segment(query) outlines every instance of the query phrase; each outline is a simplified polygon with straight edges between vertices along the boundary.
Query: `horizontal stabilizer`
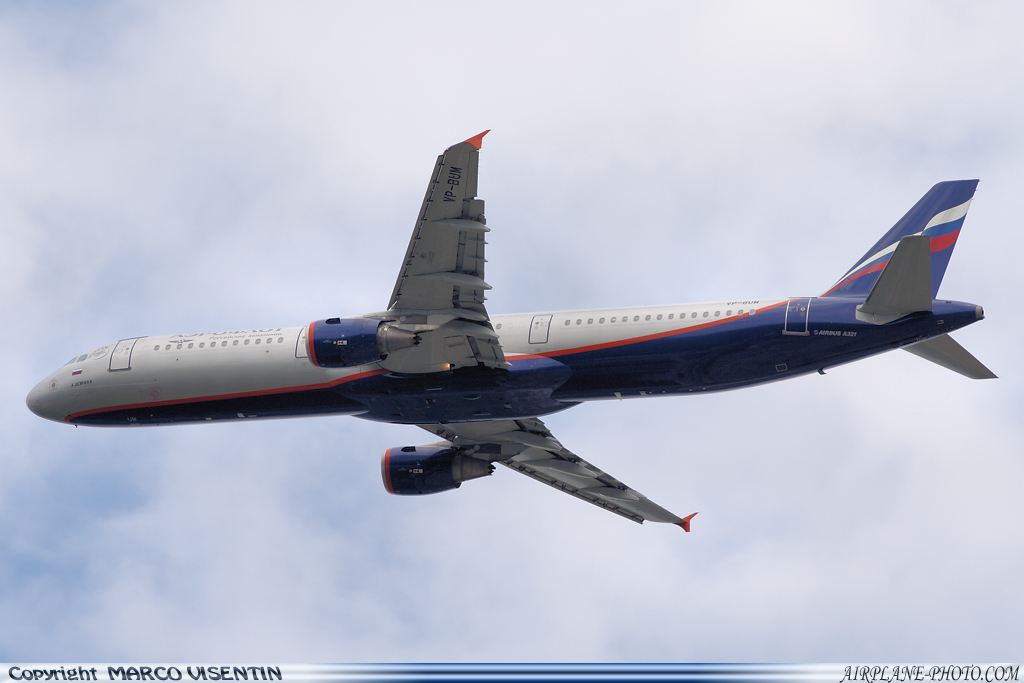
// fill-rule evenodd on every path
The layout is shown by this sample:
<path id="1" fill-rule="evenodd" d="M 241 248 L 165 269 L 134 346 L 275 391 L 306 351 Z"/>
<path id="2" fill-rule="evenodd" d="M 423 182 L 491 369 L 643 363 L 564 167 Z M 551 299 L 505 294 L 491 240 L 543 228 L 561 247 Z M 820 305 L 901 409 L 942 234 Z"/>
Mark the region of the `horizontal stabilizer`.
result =
<path id="1" fill-rule="evenodd" d="M 925 235 L 913 235 L 902 238 L 871 290 L 865 302 L 857 307 L 857 319 L 867 323 L 884 324 L 916 312 L 932 310 L 931 238 Z"/>
<path id="2" fill-rule="evenodd" d="M 972 379 L 989 379 L 998 377 L 947 334 L 904 347 L 904 350 Z"/>

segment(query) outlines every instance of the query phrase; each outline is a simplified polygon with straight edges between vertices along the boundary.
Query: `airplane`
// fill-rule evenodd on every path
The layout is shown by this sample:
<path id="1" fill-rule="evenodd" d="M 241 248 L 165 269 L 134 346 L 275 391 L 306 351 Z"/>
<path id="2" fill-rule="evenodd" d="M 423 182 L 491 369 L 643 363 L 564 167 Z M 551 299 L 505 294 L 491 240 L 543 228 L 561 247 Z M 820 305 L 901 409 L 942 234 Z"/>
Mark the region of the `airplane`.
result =
<path id="1" fill-rule="evenodd" d="M 539 418 L 594 400 L 685 395 L 736 389 L 800 376 L 900 348 L 975 380 L 996 376 L 948 334 L 984 318 L 982 306 L 937 298 L 939 287 L 977 186 L 977 179 L 937 183 L 830 288 L 819 296 L 493 315 L 484 306 L 488 285 L 484 279 L 487 226 L 483 200 L 477 196 L 479 151 L 486 131 L 445 150 L 437 159 L 387 309 L 352 317 L 319 319 L 304 326 L 125 338 L 77 355 L 33 388 L 26 400 L 30 411 L 49 420 L 84 426 L 142 426 L 325 415 L 350 415 L 370 420 L 419 426 L 442 440 L 430 444 L 390 448 L 381 457 L 383 486 L 394 495 L 418 495 L 456 489 L 464 482 L 492 474 L 497 463 L 630 520 L 676 524 L 688 532 L 693 515 L 677 516 L 564 447 Z"/>

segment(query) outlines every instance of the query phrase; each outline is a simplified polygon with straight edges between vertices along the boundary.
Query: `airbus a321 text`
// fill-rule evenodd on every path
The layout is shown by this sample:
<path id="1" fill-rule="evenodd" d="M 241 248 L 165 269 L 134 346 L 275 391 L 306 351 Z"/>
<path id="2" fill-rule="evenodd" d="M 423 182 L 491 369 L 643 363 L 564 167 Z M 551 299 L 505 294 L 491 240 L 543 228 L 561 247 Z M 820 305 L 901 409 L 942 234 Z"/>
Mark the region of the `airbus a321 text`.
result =
<path id="1" fill-rule="evenodd" d="M 26 404 L 40 417 L 77 426 L 141 426 L 322 415 L 351 415 L 371 420 L 419 426 L 442 440 L 430 444 L 391 448 L 381 456 L 385 489 L 394 494 L 427 494 L 457 488 L 464 481 L 491 474 L 495 462 L 630 520 L 673 523 L 689 531 L 692 516 L 677 516 L 564 447 L 539 418 L 593 400 L 667 396 L 734 389 L 799 376 L 900 348 L 973 379 L 992 378 L 993 374 L 947 334 L 983 318 L 981 306 L 937 298 L 938 289 L 979 181 L 945 181 L 934 186 L 828 290 L 819 296 L 502 315 L 490 315 L 484 304 L 488 285 L 484 279 L 486 223 L 483 200 L 477 198 L 477 171 L 483 133 L 447 149 L 437 160 L 386 310 L 345 318 L 330 317 L 295 327 L 123 339 L 77 355 L 30 391 Z"/>

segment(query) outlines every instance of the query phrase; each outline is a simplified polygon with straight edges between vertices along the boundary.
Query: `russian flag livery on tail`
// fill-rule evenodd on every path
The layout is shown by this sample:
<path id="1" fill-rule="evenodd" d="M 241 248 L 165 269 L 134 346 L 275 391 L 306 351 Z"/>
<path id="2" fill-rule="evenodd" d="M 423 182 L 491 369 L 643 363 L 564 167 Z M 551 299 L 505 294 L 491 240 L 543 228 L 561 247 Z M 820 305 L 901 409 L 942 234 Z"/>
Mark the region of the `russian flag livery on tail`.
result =
<path id="1" fill-rule="evenodd" d="M 931 286 L 932 298 L 937 297 L 938 290 L 978 184 L 978 180 L 939 182 L 927 193 L 823 296 L 867 296 L 900 240 L 906 236 L 925 235 L 931 238 Z"/>
<path id="2" fill-rule="evenodd" d="M 456 489 L 465 481 L 487 477 L 500 465 L 627 519 L 674 524 L 689 532 L 694 514 L 678 516 L 566 448 L 540 418 L 594 400 L 675 396 L 741 388 L 816 372 L 899 348 L 972 379 L 996 377 L 948 334 L 984 318 L 981 305 L 935 298 L 979 181 L 975 179 L 935 184 L 832 288 L 820 296 L 492 315 L 485 305 L 486 223 L 483 200 L 477 196 L 479 155 L 485 132 L 446 149 L 436 160 L 391 296 L 384 310 L 345 318 L 331 317 L 289 327 L 124 338 L 77 355 L 31 390 L 26 400 L 32 413 L 61 423 L 98 426 L 144 426 L 339 414 L 420 427 L 441 441 L 386 449 L 381 459 L 382 481 L 389 494 L 418 495 Z"/>

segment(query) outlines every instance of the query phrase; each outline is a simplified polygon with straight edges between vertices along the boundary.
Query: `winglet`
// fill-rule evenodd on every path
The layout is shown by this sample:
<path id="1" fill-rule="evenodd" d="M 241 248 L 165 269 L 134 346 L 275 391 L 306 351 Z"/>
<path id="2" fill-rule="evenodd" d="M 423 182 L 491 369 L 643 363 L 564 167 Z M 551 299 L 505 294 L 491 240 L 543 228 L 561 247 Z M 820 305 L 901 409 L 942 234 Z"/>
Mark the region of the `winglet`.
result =
<path id="1" fill-rule="evenodd" d="M 463 142 L 473 145 L 477 150 L 481 149 L 482 144 L 482 140 L 485 135 L 491 131 L 488 129 L 475 136 L 471 137 Z"/>
<path id="2" fill-rule="evenodd" d="M 675 524 L 679 526 L 686 532 L 690 532 L 690 522 L 692 518 L 698 514 L 696 512 L 684 518 L 679 522 Z"/>

